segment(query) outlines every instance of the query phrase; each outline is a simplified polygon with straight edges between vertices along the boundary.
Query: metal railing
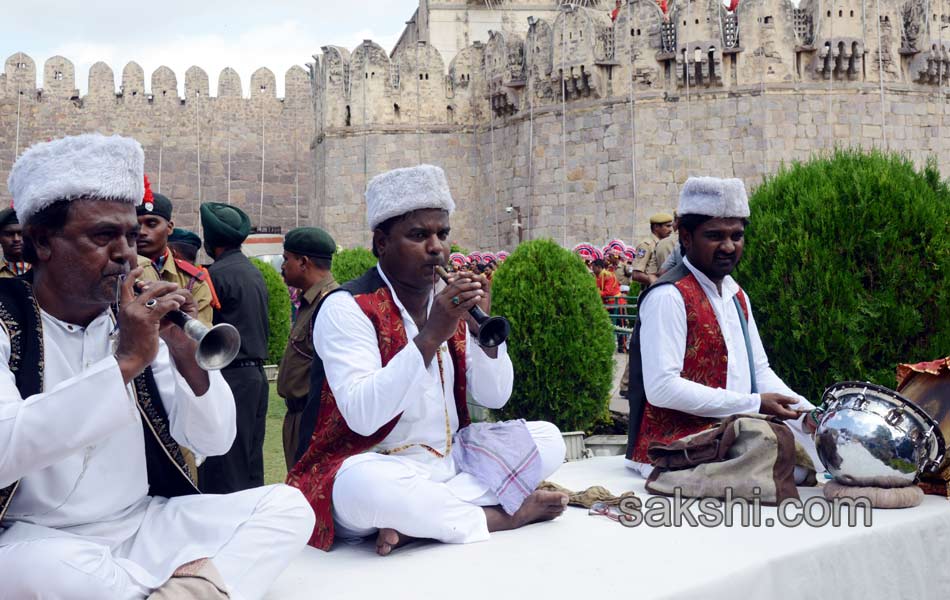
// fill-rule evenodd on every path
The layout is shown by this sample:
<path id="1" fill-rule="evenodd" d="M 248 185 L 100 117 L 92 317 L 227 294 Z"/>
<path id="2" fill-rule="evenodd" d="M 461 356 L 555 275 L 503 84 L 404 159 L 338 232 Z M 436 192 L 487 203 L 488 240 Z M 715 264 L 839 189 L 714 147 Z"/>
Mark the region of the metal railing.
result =
<path id="1" fill-rule="evenodd" d="M 637 296 L 620 296 L 609 299 L 614 302 L 612 304 L 608 301 L 604 301 L 604 307 L 607 311 L 615 330 L 616 334 L 631 334 L 637 314 Z M 618 304 L 617 299 L 622 299 L 626 301 L 626 304 Z"/>

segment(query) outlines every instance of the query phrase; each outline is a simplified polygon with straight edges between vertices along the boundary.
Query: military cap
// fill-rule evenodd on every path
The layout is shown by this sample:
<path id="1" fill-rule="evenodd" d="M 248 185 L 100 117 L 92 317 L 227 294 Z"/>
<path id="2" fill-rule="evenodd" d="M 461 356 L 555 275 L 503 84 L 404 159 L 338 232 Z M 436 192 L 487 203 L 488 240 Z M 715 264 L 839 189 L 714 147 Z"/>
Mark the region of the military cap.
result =
<path id="1" fill-rule="evenodd" d="M 202 204 L 200 208 L 201 223 L 204 229 L 206 246 L 210 248 L 221 247 L 231 247 L 241 245 L 250 233 L 251 228 L 250 219 L 247 214 L 238 208 L 227 204 L 211 202 Z"/>
<path id="2" fill-rule="evenodd" d="M 151 199 L 147 199 L 142 203 L 136 206 L 136 212 L 137 216 L 152 215 L 162 217 L 167 221 L 171 221 L 172 215 L 172 204 L 169 198 L 159 193 L 154 193 Z"/>
<path id="3" fill-rule="evenodd" d="M 15 225 L 19 223 L 15 210 L 11 207 L 0 211 L 0 229 L 1 229 L 9 225 Z"/>
<path id="4" fill-rule="evenodd" d="M 315 227 L 300 227 L 290 231 L 284 238 L 284 250 L 297 254 L 316 258 L 331 259 L 336 249 L 336 244 L 331 235 L 322 229 Z"/>
<path id="5" fill-rule="evenodd" d="M 168 236 L 168 243 L 179 243 L 188 245 L 198 249 L 200 249 L 202 244 L 201 238 L 194 233 L 186 229 L 178 228 L 174 228 L 172 233 Z"/>
<path id="6" fill-rule="evenodd" d="M 671 222 L 675 219 L 671 214 L 667 213 L 656 213 L 650 217 L 650 221 L 651 225 L 658 224 L 663 224 Z"/>

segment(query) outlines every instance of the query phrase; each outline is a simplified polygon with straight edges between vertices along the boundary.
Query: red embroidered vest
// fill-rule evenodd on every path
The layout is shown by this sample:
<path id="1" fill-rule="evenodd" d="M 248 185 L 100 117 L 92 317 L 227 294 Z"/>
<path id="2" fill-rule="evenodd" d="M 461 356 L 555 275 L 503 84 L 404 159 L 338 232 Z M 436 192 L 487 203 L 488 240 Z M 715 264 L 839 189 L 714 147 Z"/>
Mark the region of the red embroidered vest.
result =
<path id="1" fill-rule="evenodd" d="M 332 513 L 332 495 L 335 476 L 343 462 L 351 456 L 368 451 L 385 439 L 400 419 L 399 415 L 370 436 L 362 436 L 352 431 L 346 424 L 324 377 L 320 387 L 319 408 L 309 445 L 287 477 L 287 484 L 300 489 L 315 511 L 316 523 L 308 544 L 323 550 L 329 550 L 334 540 L 334 527 Z M 400 312 L 389 289 L 373 269 L 355 282 L 358 291 L 347 285 L 342 288 L 352 292 L 358 305 L 374 325 L 377 335 L 382 364 L 384 368 L 395 355 L 407 345 L 408 340 Z M 448 344 L 454 370 L 454 395 L 460 429 L 470 424 L 466 398 L 465 356 L 467 332 L 464 322 L 460 320 L 458 328 Z M 322 364 L 315 365 L 314 371 L 322 372 Z"/>
<path id="2" fill-rule="evenodd" d="M 689 274 L 673 283 L 682 295 L 685 305 L 687 325 L 686 346 L 681 377 L 712 388 L 725 388 L 727 383 L 728 351 L 714 311 L 699 282 L 693 274 Z M 629 457 L 635 462 L 650 463 L 646 450 L 651 442 L 667 443 L 704 430 L 716 423 L 717 419 L 696 416 L 676 410 L 658 407 L 646 402 L 638 434 Z M 740 289 L 738 296 L 747 320 L 748 310 L 744 294 Z"/>

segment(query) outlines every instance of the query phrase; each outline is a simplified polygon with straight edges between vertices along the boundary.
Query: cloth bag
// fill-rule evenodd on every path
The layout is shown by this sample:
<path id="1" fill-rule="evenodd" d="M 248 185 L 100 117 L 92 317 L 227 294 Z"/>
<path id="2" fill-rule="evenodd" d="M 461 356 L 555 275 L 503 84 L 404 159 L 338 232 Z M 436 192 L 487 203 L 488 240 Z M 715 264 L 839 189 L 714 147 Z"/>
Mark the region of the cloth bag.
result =
<path id="1" fill-rule="evenodd" d="M 654 468 L 646 484 L 647 492 L 672 497 L 678 489 L 681 496 L 688 498 L 725 498 L 727 490 L 731 489 L 731 498 L 757 499 L 764 505 L 775 505 L 789 498 L 799 499 L 794 476 L 796 464 L 809 470 L 805 484 L 815 485 L 815 468 L 804 449 L 797 444 L 789 427 L 777 417 L 759 415 L 734 415 L 725 419 L 711 429 L 679 439 L 667 444 L 652 442 L 648 449 L 648 455 Z"/>

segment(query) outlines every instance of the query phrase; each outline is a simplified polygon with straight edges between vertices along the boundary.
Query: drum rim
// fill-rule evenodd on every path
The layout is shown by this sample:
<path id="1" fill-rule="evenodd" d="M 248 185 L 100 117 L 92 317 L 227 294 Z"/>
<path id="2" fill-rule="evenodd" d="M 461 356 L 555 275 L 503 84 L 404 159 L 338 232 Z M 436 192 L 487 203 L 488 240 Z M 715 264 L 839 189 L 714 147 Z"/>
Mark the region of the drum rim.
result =
<path id="1" fill-rule="evenodd" d="M 945 457 L 947 445 L 950 441 L 945 439 L 937 421 L 919 406 L 898 392 L 890 388 L 869 382 L 855 381 L 840 381 L 826 388 L 822 394 L 823 405 L 828 397 L 836 401 L 838 397 L 831 392 L 835 390 L 845 388 L 863 388 L 877 392 L 900 401 L 909 408 L 911 412 L 922 418 L 923 422 L 932 429 L 935 446 L 932 452 L 928 451 L 925 464 L 921 468 L 921 472 L 931 472 L 939 468 Z"/>

